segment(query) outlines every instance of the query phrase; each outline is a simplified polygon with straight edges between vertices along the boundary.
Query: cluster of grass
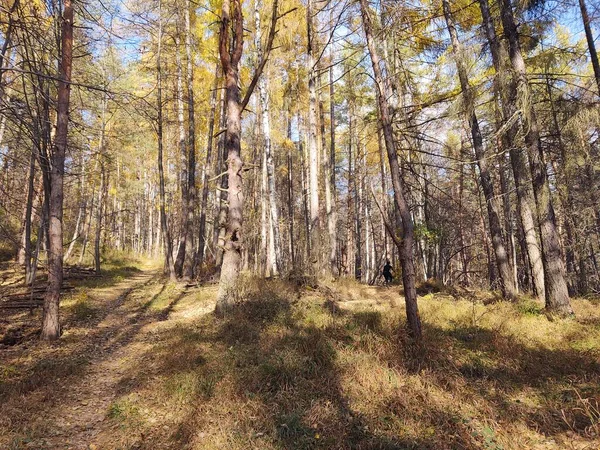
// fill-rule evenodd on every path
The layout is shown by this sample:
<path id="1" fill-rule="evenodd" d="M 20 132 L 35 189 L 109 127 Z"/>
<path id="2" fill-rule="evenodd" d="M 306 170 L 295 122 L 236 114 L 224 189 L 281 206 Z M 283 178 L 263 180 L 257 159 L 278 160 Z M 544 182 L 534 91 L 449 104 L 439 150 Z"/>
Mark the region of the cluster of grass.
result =
<path id="1" fill-rule="evenodd" d="M 406 339 L 403 309 L 378 300 L 390 291 L 345 283 L 325 291 L 311 288 L 302 292 L 294 282 L 246 280 L 242 301 L 228 317 L 220 319 L 210 314 L 156 330 L 137 367 L 131 367 L 119 396 L 106 416 L 118 426 L 117 437 L 137 448 L 154 448 L 160 445 L 171 448 L 286 449 L 333 448 L 472 449 L 579 448 L 598 445 L 600 386 L 600 311 L 589 300 L 574 301 L 575 310 L 585 320 L 549 321 L 530 304 L 483 304 L 431 294 L 421 301 L 425 345 L 416 351 Z"/>

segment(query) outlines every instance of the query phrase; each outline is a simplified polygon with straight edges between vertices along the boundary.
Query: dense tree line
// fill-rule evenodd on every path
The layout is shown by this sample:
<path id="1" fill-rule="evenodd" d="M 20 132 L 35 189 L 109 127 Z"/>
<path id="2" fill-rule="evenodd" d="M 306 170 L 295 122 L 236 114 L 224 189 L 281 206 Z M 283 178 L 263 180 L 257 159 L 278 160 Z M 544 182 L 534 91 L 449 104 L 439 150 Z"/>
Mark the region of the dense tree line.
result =
<path id="1" fill-rule="evenodd" d="M 509 0 L 465 2 L 458 0 L 424 2 L 292 0 L 246 1 L 131 0 L 99 3 L 76 0 L 3 0 L 0 4 L 2 43 L 0 51 L 0 233 L 3 256 L 23 264 L 27 283 L 35 283 L 39 266 L 48 274 L 42 337 L 53 340 L 60 335 L 59 300 L 64 264 L 92 264 L 100 272 L 104 254 L 121 250 L 165 259 L 165 271 L 173 280 L 221 280 L 216 311 L 224 315 L 238 299 L 242 271 L 264 276 L 353 277 L 364 283 L 379 283 L 383 265 L 389 259 L 402 281 L 410 332 L 417 341 L 421 335 L 416 290 L 419 283 L 432 279 L 446 285 L 497 290 L 508 301 L 525 292 L 544 300 L 549 315 L 572 315 L 569 298 L 599 291 L 600 224 L 598 151 L 600 68 L 595 47 L 597 5 L 584 0 L 514 4 Z"/>

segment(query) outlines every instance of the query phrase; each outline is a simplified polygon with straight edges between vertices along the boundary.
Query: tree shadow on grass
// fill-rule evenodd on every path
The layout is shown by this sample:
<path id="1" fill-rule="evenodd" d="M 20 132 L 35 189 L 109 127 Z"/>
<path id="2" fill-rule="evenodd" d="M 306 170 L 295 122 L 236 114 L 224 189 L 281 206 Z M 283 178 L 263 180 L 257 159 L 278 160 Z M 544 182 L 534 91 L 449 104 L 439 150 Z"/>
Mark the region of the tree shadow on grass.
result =
<path id="1" fill-rule="evenodd" d="M 164 331 L 162 343 L 143 356 L 146 383 L 124 386 L 121 395 L 142 398 L 150 391 L 165 391 L 170 398 L 155 401 L 168 405 L 175 393 L 185 392 L 185 398 L 168 406 L 169 410 L 180 410 L 181 414 L 165 425 L 169 432 L 156 429 L 145 429 L 137 445 L 141 448 L 150 448 L 158 442 L 178 448 L 262 448 L 293 449 L 329 448 L 342 449 L 411 449 L 478 448 L 478 442 L 461 416 L 444 410 L 443 406 L 431 401 L 425 414 L 412 419 L 425 421 L 422 435 L 409 431 L 401 435 L 395 432 L 411 411 L 392 399 L 373 399 L 389 405 L 386 417 L 371 417 L 354 406 L 341 379 L 348 376 L 344 361 L 340 361 L 340 350 L 353 344 L 357 335 L 363 332 L 376 333 L 383 328 L 379 313 L 363 312 L 337 317 L 329 327 L 320 322 L 330 320 L 322 311 L 315 313 L 321 306 L 288 301 L 288 296 L 273 289 L 263 289 L 257 297 L 239 305 L 224 320 L 210 315 L 191 325 L 183 325 Z M 441 445 L 436 436 L 438 429 L 444 433 L 445 440 Z M 132 368 L 131 380 L 140 368 Z"/>
<path id="2" fill-rule="evenodd" d="M 160 417 L 160 427 L 140 416 L 129 425 L 107 411 L 109 433 L 123 433 L 138 448 L 178 448 L 353 449 L 456 449 L 501 448 L 496 428 L 502 428 L 505 438 L 510 429 L 529 429 L 538 436 L 553 438 L 569 430 L 586 439 L 593 424 L 581 409 L 574 388 L 587 398 L 597 396 L 600 370 L 596 359 L 584 351 L 530 346 L 499 331 L 458 324 L 448 329 L 424 322 L 425 345 L 418 354 L 410 347 L 402 324 L 395 323 L 397 316 L 389 317 L 370 310 L 352 312 L 311 301 L 302 301 L 274 282 L 261 285 L 245 302 L 236 306 L 228 317 L 221 319 L 209 314 L 197 320 L 169 325 L 143 338 L 156 342 L 127 369 L 117 386 L 118 402 L 131 400 L 136 406 L 132 411 L 152 411 Z M 146 322 L 158 316 L 144 314 L 133 321 L 118 342 L 129 342 Z M 522 398 L 535 392 L 539 401 L 534 404 Z"/>

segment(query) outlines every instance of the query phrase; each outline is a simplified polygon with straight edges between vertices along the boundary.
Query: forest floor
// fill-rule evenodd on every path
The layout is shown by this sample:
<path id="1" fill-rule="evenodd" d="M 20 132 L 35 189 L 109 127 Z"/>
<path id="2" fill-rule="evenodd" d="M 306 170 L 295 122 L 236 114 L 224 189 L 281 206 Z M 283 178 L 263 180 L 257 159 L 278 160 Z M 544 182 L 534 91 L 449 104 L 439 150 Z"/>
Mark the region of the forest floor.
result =
<path id="1" fill-rule="evenodd" d="M 419 298 L 425 343 L 421 350 L 414 351 L 405 337 L 403 300 L 397 288 L 369 287 L 345 280 L 313 289 L 278 280 L 245 280 L 243 296 L 247 299 L 224 320 L 213 315 L 216 285 L 190 287 L 165 281 L 154 267 L 118 267 L 101 278 L 80 282 L 62 301 L 64 333 L 59 343 L 45 344 L 36 339 L 40 311 L 3 313 L 0 324 L 0 449 L 313 449 L 600 449 L 600 299 L 574 299 L 575 319 L 549 322 L 538 303 L 527 299 L 515 304 L 501 302 L 485 305 L 476 298 L 457 298 L 442 292 Z"/>

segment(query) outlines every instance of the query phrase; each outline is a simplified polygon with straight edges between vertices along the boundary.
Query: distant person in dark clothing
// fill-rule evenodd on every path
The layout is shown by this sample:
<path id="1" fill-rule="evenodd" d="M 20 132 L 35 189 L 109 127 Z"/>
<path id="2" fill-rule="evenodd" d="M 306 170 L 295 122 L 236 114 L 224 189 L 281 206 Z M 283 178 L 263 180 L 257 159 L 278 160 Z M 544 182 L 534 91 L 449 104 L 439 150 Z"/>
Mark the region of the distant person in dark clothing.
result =
<path id="1" fill-rule="evenodd" d="M 393 269 L 391 265 L 389 260 L 387 260 L 386 263 L 383 268 L 382 273 L 385 279 L 385 284 L 389 284 L 391 283 L 393 279 L 392 272 Z"/>

